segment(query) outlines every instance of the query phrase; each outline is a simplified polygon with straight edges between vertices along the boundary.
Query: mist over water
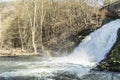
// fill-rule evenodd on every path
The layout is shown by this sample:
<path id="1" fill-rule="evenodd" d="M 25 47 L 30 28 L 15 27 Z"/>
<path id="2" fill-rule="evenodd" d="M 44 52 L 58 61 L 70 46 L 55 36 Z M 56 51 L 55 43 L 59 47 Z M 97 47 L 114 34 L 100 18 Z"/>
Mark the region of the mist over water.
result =
<path id="1" fill-rule="evenodd" d="M 80 43 L 78 47 L 76 47 L 74 51 L 68 56 L 63 57 L 59 57 L 50 59 L 46 59 L 36 56 L 38 57 L 24 58 L 0 58 L 0 79 L 5 80 L 17 80 L 18 78 L 24 80 L 46 80 L 67 80 L 67 78 L 69 78 L 68 80 L 74 80 L 72 79 L 78 80 L 83 79 L 81 80 L 89 80 L 87 79 L 88 75 L 91 74 L 91 78 L 90 80 L 95 80 L 97 79 L 92 79 L 96 77 L 92 77 L 93 75 L 94 76 L 101 78 L 103 77 L 103 79 L 99 79 L 102 80 L 108 80 L 106 79 L 104 79 L 105 76 L 101 75 L 105 73 L 102 73 L 98 75 L 98 73 L 91 73 L 90 74 L 90 69 L 91 69 L 99 62 L 103 59 L 105 58 L 105 56 L 109 51 L 113 45 L 116 41 L 117 37 L 117 32 L 120 27 L 120 19 L 115 20 L 103 26 L 99 29 L 93 32 L 89 35 Z M 118 80 L 119 80 L 119 73 L 118 76 L 117 74 L 118 78 L 116 76 L 116 80 Z M 111 73 L 110 73 L 106 75 L 107 76 L 111 76 Z M 85 76 L 87 78 L 86 79 L 84 78 Z M 108 77 L 105 77 L 109 79 L 110 80 Z M 37 79 L 38 78 L 40 79 Z"/>

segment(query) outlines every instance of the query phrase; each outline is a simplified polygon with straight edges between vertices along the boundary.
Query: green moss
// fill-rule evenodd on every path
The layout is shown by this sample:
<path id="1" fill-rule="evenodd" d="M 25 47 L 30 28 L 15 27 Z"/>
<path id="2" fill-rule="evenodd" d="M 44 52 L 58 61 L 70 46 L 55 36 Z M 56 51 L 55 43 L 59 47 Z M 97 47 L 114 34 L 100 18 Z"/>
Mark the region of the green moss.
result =
<path id="1" fill-rule="evenodd" d="M 101 64 L 98 65 L 98 69 L 99 68 L 103 70 L 115 71 L 120 72 L 120 29 L 118 32 L 118 38 L 116 43 L 110 52 L 107 58 L 108 59 L 106 59 L 99 63 Z"/>

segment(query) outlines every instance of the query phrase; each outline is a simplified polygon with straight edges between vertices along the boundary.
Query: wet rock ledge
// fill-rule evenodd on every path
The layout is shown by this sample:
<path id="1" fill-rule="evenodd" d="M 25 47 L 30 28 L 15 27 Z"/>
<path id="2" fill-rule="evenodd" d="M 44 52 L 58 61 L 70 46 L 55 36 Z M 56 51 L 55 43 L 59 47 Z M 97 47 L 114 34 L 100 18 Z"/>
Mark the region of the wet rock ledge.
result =
<path id="1" fill-rule="evenodd" d="M 108 54 L 105 59 L 101 61 L 99 65 L 97 67 L 101 70 L 107 70 L 116 72 L 120 72 L 120 28 L 118 31 L 118 37 L 116 42 L 109 53 Z"/>
<path id="2" fill-rule="evenodd" d="M 118 37 L 116 42 L 109 53 L 107 54 L 105 59 L 101 61 L 97 67 L 98 68 L 101 70 L 105 70 L 117 72 L 120 72 L 120 28 L 118 31 Z M 113 20 L 120 19 L 120 0 L 118 1 L 117 1 L 100 9 L 100 13 L 103 19 L 103 25 Z"/>

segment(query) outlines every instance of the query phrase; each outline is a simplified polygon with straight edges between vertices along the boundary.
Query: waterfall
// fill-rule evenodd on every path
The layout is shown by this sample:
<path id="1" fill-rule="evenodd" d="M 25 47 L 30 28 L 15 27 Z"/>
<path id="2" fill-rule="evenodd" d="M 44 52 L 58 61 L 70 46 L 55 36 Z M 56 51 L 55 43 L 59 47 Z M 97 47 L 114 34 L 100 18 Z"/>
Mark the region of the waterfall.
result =
<path id="1" fill-rule="evenodd" d="M 105 58 L 105 56 L 110 50 L 116 41 L 117 37 L 117 32 L 120 27 L 120 19 L 118 19 L 116 20 L 111 22 L 105 25 L 104 25 L 99 29 L 93 32 L 89 35 L 85 37 L 85 38 L 73 52 L 69 57 L 74 59 L 78 59 L 77 62 L 79 59 L 79 63 L 83 62 L 85 63 L 81 63 L 84 65 L 88 63 L 85 62 L 92 63 L 97 63 L 101 61 L 101 60 Z"/>
<path id="2" fill-rule="evenodd" d="M 95 80 L 98 79 L 97 77 L 101 78 L 99 79 L 101 80 L 105 80 L 105 78 L 102 73 L 100 77 L 96 72 L 94 74 L 90 72 L 90 68 L 91 70 L 95 65 L 96 67 L 96 63 L 99 63 L 103 58 L 104 60 L 105 56 L 110 50 L 116 41 L 117 37 L 117 32 L 120 27 L 120 19 L 118 19 L 116 20 L 111 22 L 103 26 L 99 29 L 91 33 L 90 35 L 86 36 L 84 40 L 80 43 L 78 47 L 76 47 L 74 51 L 68 56 L 63 57 L 59 57 L 50 59 L 41 59 L 41 57 L 35 56 L 37 57 L 25 58 L 6 58 L 4 59 L 0 58 L 0 80 L 39 80 L 78 80 L 88 80 L 88 79 L 85 79 L 87 75 L 88 75 L 89 80 Z M 106 76 L 106 78 L 112 78 L 109 76 L 110 77 Z M 93 78 L 90 78 L 90 76 L 93 76 Z M 82 78 L 81 76 L 84 76 L 83 79 Z M 111 79 L 106 79 L 109 80 Z M 115 79 L 118 80 L 120 79 Z M 89 75 L 90 74 L 92 75 Z M 104 79 L 101 79 L 102 78 Z"/>

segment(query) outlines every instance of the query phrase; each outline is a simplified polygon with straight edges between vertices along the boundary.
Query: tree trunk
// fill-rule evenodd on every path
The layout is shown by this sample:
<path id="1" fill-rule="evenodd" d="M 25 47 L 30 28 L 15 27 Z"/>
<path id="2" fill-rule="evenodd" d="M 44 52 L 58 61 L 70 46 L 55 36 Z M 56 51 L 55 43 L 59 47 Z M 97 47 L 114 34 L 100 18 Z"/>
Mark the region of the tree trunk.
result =
<path id="1" fill-rule="evenodd" d="M 41 47 L 42 53 L 44 51 L 43 42 L 42 40 L 43 32 L 42 30 L 43 26 L 44 14 L 44 4 L 43 0 L 41 0 L 41 19 L 40 26 L 41 24 L 40 29 L 41 27 L 40 37 L 41 41 L 40 39 L 41 43 Z"/>
<path id="2" fill-rule="evenodd" d="M 24 0 L 24 4 L 27 11 L 30 23 L 32 34 L 32 45 L 34 49 L 34 51 L 37 55 L 37 49 L 35 43 L 35 27 L 36 15 L 36 0 L 34 0 L 33 4 L 34 2 L 34 23 L 32 20 L 32 16 L 31 18 L 30 12 L 26 3 L 25 2 Z"/>
<path id="3" fill-rule="evenodd" d="M 37 8 L 36 4 L 36 0 L 34 0 L 34 18 L 32 31 L 32 41 L 34 49 L 34 52 L 37 53 L 37 50 L 35 42 L 35 32 L 36 24 L 35 26 L 36 20 L 36 12 Z"/>
<path id="4" fill-rule="evenodd" d="M 23 39 L 22 35 L 21 32 L 22 34 L 19 23 L 19 17 L 18 19 L 18 27 L 20 39 L 21 40 L 21 44 L 22 52 L 24 50 Z"/>
<path id="5" fill-rule="evenodd" d="M 2 15 L 0 11 L 0 46 L 1 44 L 0 48 L 2 48 L 2 42 L 3 44 L 2 37 L 2 23 L 1 19 Z"/>

